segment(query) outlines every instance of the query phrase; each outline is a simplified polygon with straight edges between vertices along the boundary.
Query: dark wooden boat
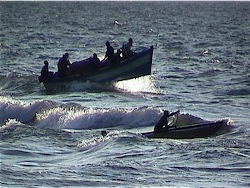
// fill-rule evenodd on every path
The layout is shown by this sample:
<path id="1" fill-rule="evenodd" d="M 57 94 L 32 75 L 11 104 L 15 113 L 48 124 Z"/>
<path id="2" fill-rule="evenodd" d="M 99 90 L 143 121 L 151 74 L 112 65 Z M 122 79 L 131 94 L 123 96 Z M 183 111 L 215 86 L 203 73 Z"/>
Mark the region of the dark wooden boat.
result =
<path id="1" fill-rule="evenodd" d="M 61 78 L 59 77 L 55 77 L 41 81 L 47 90 L 64 89 L 71 85 L 73 81 L 82 82 L 88 82 L 86 81 L 99 83 L 102 82 L 110 82 L 126 80 L 136 78 L 147 75 L 151 74 L 152 59 L 153 53 L 153 46 L 151 46 L 151 47 L 141 51 L 142 52 L 137 53 L 131 57 L 114 64 L 116 65 L 112 66 L 105 67 L 95 71 L 88 72 L 81 74 L 69 76 Z"/>

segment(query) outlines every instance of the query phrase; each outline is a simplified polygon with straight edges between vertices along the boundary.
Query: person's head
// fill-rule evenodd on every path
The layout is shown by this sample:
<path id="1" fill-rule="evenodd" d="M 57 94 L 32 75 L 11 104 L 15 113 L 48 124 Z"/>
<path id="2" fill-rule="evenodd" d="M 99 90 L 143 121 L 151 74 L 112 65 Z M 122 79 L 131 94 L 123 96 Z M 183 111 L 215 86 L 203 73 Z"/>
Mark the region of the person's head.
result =
<path id="1" fill-rule="evenodd" d="M 69 56 L 69 54 L 67 53 L 65 53 L 64 56 L 67 60 Z"/>
<path id="2" fill-rule="evenodd" d="M 169 111 L 167 110 L 162 111 L 164 112 L 164 116 L 168 117 L 169 115 Z"/>
<path id="3" fill-rule="evenodd" d="M 97 58 L 97 54 L 95 52 L 93 55 L 94 58 Z"/>
<path id="4" fill-rule="evenodd" d="M 110 46 L 110 44 L 108 40 L 106 43 L 106 46 Z"/>
<path id="5" fill-rule="evenodd" d="M 129 38 L 129 42 L 131 45 L 131 47 L 133 43 L 133 39 L 131 38 Z"/>
<path id="6" fill-rule="evenodd" d="M 46 66 L 48 66 L 48 61 L 46 59 L 44 62 L 45 67 Z"/>
<path id="7" fill-rule="evenodd" d="M 104 131 L 101 131 L 101 135 L 104 137 L 108 135 L 106 134 L 108 134 L 106 130 L 102 130 Z"/>

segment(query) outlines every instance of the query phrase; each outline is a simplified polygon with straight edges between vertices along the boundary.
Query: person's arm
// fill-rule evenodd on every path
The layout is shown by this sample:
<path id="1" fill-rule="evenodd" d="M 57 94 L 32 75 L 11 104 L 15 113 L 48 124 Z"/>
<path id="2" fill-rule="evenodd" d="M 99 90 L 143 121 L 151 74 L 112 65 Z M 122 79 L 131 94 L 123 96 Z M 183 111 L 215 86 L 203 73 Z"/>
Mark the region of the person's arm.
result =
<path id="1" fill-rule="evenodd" d="M 165 129 L 162 128 L 166 125 L 167 122 L 166 121 L 167 119 L 168 118 L 163 115 L 159 121 L 157 123 L 154 128 L 154 132 L 161 132 Z"/>

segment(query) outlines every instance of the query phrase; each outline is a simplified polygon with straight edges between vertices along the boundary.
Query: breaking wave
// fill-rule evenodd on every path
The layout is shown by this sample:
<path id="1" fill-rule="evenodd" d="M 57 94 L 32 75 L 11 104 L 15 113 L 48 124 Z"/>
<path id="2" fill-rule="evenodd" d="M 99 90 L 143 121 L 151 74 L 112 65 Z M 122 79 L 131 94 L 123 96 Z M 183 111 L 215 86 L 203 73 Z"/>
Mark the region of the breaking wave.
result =
<path id="1" fill-rule="evenodd" d="M 19 124 L 28 124 L 35 125 L 41 128 L 62 129 L 75 129 L 73 130 L 89 129 L 108 128 L 112 127 L 133 128 L 153 125 L 161 116 L 161 109 L 156 108 L 144 107 L 131 109 L 115 108 L 87 108 L 82 106 L 78 104 L 66 103 L 60 103 L 55 101 L 45 100 L 35 101 L 31 103 L 19 100 L 14 99 L 10 97 L 5 97 L 1 96 L 0 99 L 0 123 L 4 126 L 8 126 L 8 122 L 11 120 Z"/>

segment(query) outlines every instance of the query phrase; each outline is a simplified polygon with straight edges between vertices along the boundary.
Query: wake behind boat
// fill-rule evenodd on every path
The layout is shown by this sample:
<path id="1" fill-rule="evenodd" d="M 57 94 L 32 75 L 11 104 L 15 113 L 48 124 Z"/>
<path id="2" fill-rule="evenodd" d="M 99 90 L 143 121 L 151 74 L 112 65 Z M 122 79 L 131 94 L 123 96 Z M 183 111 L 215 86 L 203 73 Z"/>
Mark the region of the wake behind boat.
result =
<path id="1" fill-rule="evenodd" d="M 81 71 L 79 66 L 78 73 L 68 75 L 64 77 L 52 76 L 47 79 L 39 79 L 43 84 L 47 90 L 64 89 L 74 81 L 85 82 L 87 81 L 92 82 L 110 82 L 126 80 L 136 78 L 147 75 L 151 74 L 152 59 L 153 53 L 153 46 L 150 47 L 138 53 L 134 53 L 134 55 L 126 59 L 122 59 L 120 62 L 115 62 L 111 65 L 102 67 L 95 70 L 85 71 Z M 86 59 L 85 62 L 91 61 L 90 59 Z M 75 62 L 76 65 L 79 62 Z"/>

